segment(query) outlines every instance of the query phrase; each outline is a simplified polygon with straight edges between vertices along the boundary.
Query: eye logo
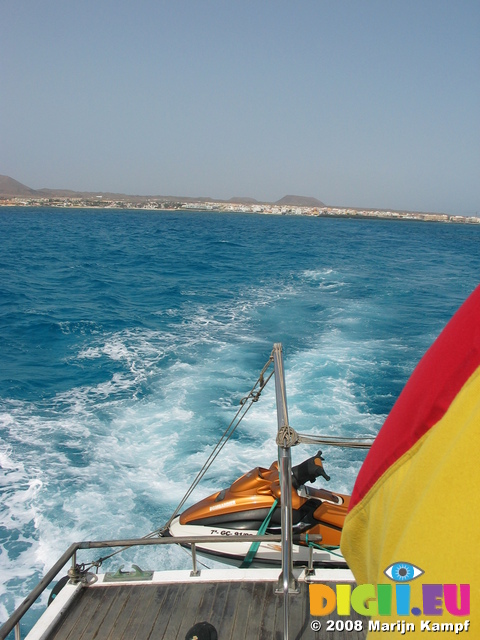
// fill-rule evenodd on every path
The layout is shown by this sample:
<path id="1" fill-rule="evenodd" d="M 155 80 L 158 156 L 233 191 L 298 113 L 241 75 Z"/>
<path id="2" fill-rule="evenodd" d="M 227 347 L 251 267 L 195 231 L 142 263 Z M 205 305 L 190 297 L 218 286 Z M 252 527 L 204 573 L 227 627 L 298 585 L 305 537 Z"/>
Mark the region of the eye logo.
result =
<path id="1" fill-rule="evenodd" d="M 363 616 L 393 616 L 392 608 L 395 607 L 397 616 L 442 616 L 444 611 L 453 616 L 470 616 L 470 584 L 418 584 L 419 589 L 415 591 L 415 597 L 422 596 L 422 607 L 411 606 L 412 587 L 409 583 L 425 573 L 420 567 L 407 562 L 395 562 L 384 570 L 385 575 L 396 584 L 359 584 L 352 590 L 350 584 L 341 583 L 336 585 L 336 592 L 328 585 L 317 583 L 309 584 L 310 606 L 310 614 L 316 616 L 327 616 L 336 608 L 338 616 L 350 616 L 351 609 Z M 415 631 L 415 624 L 401 621 L 380 627 L 380 621 L 370 622 L 369 630 L 373 631 L 394 630 L 392 626 L 402 624 L 402 630 L 397 626 L 396 632 Z M 447 622 L 448 630 L 453 630 L 453 624 Z M 462 629 L 462 623 L 458 623 L 454 630 Z M 464 628 L 466 631 L 470 621 L 466 619 Z M 439 625 L 431 630 L 441 630 Z M 429 629 L 422 624 L 422 631 Z"/>
<path id="2" fill-rule="evenodd" d="M 424 571 L 418 567 L 409 563 L 405 562 L 396 562 L 387 567 L 384 572 L 387 577 L 397 582 L 408 582 L 418 577 L 424 573 Z"/>

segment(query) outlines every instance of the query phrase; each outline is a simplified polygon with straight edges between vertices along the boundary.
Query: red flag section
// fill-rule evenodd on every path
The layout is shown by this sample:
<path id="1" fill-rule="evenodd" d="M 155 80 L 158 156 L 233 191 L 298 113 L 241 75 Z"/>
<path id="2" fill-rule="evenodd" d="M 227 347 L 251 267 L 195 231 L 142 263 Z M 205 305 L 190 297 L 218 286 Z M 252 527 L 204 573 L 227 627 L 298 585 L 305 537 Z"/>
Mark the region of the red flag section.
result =
<path id="1" fill-rule="evenodd" d="M 388 573 L 388 567 L 406 564 L 420 569 L 409 582 L 409 603 L 400 616 L 394 602 L 389 622 L 396 621 L 408 612 L 405 621 L 415 623 L 417 633 L 421 632 L 421 622 L 434 610 L 437 623 L 458 623 L 464 620 L 467 607 L 459 607 L 453 615 L 444 598 L 453 589 L 444 585 L 468 585 L 471 635 L 480 637 L 480 481 L 480 293 L 479 286 L 457 312 L 417 366 L 379 433 L 358 475 L 342 535 L 342 550 L 358 582 L 378 585 L 404 580 L 400 574 Z M 435 608 L 423 600 L 436 591 Z M 435 591 L 431 584 L 442 585 Z"/>

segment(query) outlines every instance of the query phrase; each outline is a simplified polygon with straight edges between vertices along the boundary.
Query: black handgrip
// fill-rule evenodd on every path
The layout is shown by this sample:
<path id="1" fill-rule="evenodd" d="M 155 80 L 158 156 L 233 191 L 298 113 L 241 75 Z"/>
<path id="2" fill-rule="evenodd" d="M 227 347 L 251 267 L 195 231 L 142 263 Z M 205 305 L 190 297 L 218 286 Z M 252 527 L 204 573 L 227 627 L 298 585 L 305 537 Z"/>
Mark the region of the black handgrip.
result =
<path id="1" fill-rule="evenodd" d="M 314 482 L 318 476 L 323 476 L 328 482 L 330 478 L 325 471 L 322 462 L 323 458 L 321 455 L 323 451 L 318 451 L 317 455 L 312 457 L 292 468 L 292 483 L 294 488 L 297 489 L 306 482 Z"/>

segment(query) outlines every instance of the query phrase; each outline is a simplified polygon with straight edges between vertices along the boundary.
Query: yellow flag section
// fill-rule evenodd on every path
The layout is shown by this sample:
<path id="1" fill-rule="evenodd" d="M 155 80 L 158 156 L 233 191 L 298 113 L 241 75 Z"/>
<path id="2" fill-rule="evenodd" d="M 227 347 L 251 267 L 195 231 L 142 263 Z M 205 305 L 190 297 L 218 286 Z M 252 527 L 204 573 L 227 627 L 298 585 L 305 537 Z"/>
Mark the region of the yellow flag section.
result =
<path id="1" fill-rule="evenodd" d="M 389 630 L 388 638 L 403 635 L 402 626 L 391 624 L 402 620 L 413 625 L 412 637 L 434 631 L 460 633 L 468 632 L 472 637 L 480 638 L 480 286 L 461 307 L 417 366 L 379 433 L 358 475 L 341 539 L 341 549 L 358 583 L 375 585 L 377 593 L 392 593 L 391 605 L 383 603 L 370 625 L 370 635 Z"/>

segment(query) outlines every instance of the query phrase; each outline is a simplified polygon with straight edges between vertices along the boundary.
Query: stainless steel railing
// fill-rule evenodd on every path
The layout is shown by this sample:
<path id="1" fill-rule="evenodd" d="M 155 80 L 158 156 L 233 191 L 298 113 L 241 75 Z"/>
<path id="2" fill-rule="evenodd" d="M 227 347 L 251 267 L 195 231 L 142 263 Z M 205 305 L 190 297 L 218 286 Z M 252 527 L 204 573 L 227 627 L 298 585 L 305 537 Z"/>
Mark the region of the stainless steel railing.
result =
<path id="1" fill-rule="evenodd" d="M 192 571 L 190 575 L 194 577 L 200 575 L 197 567 L 196 556 L 196 545 L 210 543 L 232 543 L 233 537 L 227 536 L 196 536 L 194 537 L 173 537 L 130 539 L 99 541 L 85 541 L 73 543 L 65 552 L 30 593 L 0 629 L 0 640 L 5 640 L 11 631 L 15 629 L 15 640 L 20 640 L 20 630 L 19 623 L 23 617 L 63 568 L 73 559 L 75 564 L 77 552 L 81 550 L 122 547 L 167 545 L 171 544 L 190 545 L 192 549 Z M 246 543 L 259 542 L 281 542 L 281 535 L 241 535 L 241 541 Z M 305 542 L 306 536 L 302 534 L 294 537 L 295 543 Z M 309 535 L 308 540 L 313 542 L 321 540 L 321 535 Z"/>

